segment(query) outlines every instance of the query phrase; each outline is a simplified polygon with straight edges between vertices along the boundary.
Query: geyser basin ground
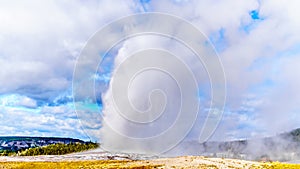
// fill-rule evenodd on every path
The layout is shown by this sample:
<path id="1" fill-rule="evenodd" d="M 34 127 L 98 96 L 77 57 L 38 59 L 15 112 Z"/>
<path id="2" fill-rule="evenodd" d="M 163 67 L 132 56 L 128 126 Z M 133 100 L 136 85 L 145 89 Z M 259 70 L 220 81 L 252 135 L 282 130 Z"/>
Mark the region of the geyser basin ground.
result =
<path id="1" fill-rule="evenodd" d="M 116 153 L 112 153 L 106 152 L 100 149 L 99 149 L 65 155 L 54 155 L 32 156 L 23 157 L 17 156 L 11 157 L 13 156 L 0 157 L 0 169 L 13 168 L 31 168 L 35 169 L 46 168 L 65 168 L 63 169 L 70 168 L 205 168 L 237 168 L 235 169 L 253 168 L 257 169 L 270 168 L 274 169 L 278 168 L 300 168 L 300 164 L 288 164 L 276 162 L 266 162 L 268 163 L 261 162 L 249 161 L 233 159 L 217 158 L 211 158 L 200 156 L 185 156 L 170 158 L 160 158 L 156 156 L 150 156 L 134 154 Z"/>
<path id="2" fill-rule="evenodd" d="M 227 168 L 243 169 L 247 168 L 260 169 L 266 168 L 279 169 L 285 168 L 294 169 L 300 168 L 300 165 L 294 164 L 287 164 L 275 162 L 271 163 L 269 162 L 265 163 L 261 162 L 248 161 L 233 159 L 212 158 L 208 158 L 201 156 L 188 156 L 172 158 L 164 158 L 149 160 L 110 160 L 72 160 L 66 159 L 62 156 L 54 158 L 59 161 L 52 160 L 48 161 L 50 157 L 44 156 L 40 156 L 34 159 L 38 161 L 31 161 L 30 157 L 28 158 L 22 157 L 23 161 L 5 161 L 5 158 L 0 158 L 0 168 L 30 168 L 34 169 L 47 168 L 96 168 L 204 168 L 202 169 Z"/>

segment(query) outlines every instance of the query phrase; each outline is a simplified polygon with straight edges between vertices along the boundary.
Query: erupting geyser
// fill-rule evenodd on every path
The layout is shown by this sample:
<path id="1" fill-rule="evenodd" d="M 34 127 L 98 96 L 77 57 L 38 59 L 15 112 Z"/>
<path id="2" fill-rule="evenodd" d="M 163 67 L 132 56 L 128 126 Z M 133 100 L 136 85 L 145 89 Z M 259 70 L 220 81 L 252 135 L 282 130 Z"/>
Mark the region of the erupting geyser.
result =
<path id="1" fill-rule="evenodd" d="M 183 20 L 169 15 L 153 13 L 130 16 L 116 21 L 105 27 L 97 33 L 90 40 L 82 52 L 75 71 L 73 88 L 77 113 L 87 133 L 94 138 L 98 138 L 102 148 L 111 151 L 158 154 L 169 150 L 185 139 L 197 121 L 198 114 L 204 113 L 200 110 L 207 110 L 202 127 L 194 138 L 202 142 L 208 139 L 217 126 L 222 114 L 225 97 L 225 80 L 223 70 L 216 54 L 210 44 L 197 28 Z M 203 100 L 203 107 L 200 103 L 201 87 L 210 85 L 210 89 L 205 93 L 211 98 Z M 91 104 L 95 103 L 100 94 L 102 98 L 103 109 L 87 108 Z M 103 70 L 108 67 L 107 63 L 112 68 L 108 74 L 110 78 L 109 82 L 103 80 Z M 106 62 L 105 56 L 110 58 L 111 62 Z M 86 77 L 98 77 L 88 79 Z"/>

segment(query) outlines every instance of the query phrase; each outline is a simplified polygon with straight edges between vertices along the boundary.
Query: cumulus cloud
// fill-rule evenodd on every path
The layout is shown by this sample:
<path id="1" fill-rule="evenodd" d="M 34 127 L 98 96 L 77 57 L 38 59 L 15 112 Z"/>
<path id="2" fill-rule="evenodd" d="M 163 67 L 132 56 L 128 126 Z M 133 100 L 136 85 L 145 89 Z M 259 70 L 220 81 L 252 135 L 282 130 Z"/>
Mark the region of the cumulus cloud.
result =
<path id="1" fill-rule="evenodd" d="M 0 106 L 18 107 L 20 106 L 22 107 L 31 108 L 35 108 L 37 107 L 37 103 L 36 100 L 30 98 L 26 96 L 19 95 L 13 94 L 9 95 L 5 95 L 0 97 Z"/>
<path id="2" fill-rule="evenodd" d="M 0 131 L 0 135 L 5 136 L 9 135 L 24 136 L 50 136 L 69 137 L 78 138 L 86 140 L 89 140 L 89 138 L 83 131 L 75 113 L 74 113 L 72 105 L 63 105 L 59 106 L 54 106 L 50 107 L 48 106 L 35 108 L 35 109 L 23 107 L 1 106 L 0 107 L 1 114 L 0 119 L 3 125 L 1 127 Z"/>
<path id="3" fill-rule="evenodd" d="M 0 65 L 1 69 L 0 78 L 0 93 L 16 92 L 38 98 L 48 98 L 54 96 L 70 87 L 74 65 L 81 49 L 90 36 L 102 26 L 115 18 L 132 13 L 134 5 L 134 3 L 126 3 L 122 1 L 102 1 L 100 2 L 92 1 L 85 3 L 79 1 L 71 4 L 61 1 L 47 1 L 43 2 L 35 1 L 17 3 L 7 1 L 1 2 L 0 13 L 0 22 L 2 23 L 0 27 L 0 43 L 1 47 L 0 56 Z"/>
<path id="4" fill-rule="evenodd" d="M 0 95 L 1 121 L 5 126 L 1 125 L 0 135 L 33 135 L 85 137 L 73 107 L 68 105 L 72 100 L 71 88 L 73 69 L 81 49 L 90 36 L 101 27 L 114 19 L 133 13 L 136 9 L 136 2 L 127 1 L 108 1 L 110 0 L 84 2 L 78 1 L 71 3 L 64 1 L 46 1 L 42 2 L 33 0 L 34 1 L 20 2 L 2 1 L 0 7 L 0 47 L 0 66 L 1 70 L 0 75 Z"/>

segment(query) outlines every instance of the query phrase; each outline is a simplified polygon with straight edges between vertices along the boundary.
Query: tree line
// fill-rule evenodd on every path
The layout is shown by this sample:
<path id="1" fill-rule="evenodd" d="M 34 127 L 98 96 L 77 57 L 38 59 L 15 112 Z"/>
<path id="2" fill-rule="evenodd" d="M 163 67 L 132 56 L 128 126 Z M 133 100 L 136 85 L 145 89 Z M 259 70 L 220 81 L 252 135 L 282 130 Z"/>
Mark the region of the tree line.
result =
<path id="1" fill-rule="evenodd" d="M 1 152 L 0 151 L 0 156 L 8 156 L 13 155 L 26 156 L 45 155 L 61 155 L 75 152 L 79 152 L 91 149 L 94 149 L 98 147 L 99 145 L 96 143 L 90 142 L 86 142 L 88 143 L 72 143 L 66 144 L 60 143 L 48 145 L 47 146 L 31 148 L 17 152 L 14 152 L 5 150 Z"/>
<path id="2" fill-rule="evenodd" d="M 19 153 L 20 156 L 27 156 L 44 155 L 61 155 L 75 152 L 79 152 L 91 149 L 94 149 L 98 147 L 98 145 L 99 144 L 90 142 L 88 143 L 73 143 L 65 144 L 59 143 L 41 147 L 31 148 L 30 148 Z"/>

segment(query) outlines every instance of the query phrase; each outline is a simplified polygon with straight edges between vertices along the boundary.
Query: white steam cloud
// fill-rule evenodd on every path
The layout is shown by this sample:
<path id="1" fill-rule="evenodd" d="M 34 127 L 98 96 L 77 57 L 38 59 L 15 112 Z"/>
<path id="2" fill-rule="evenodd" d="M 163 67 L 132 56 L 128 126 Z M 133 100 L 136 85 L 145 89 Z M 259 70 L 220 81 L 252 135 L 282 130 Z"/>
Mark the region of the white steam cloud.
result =
<path id="1" fill-rule="evenodd" d="M 299 51 L 300 37 L 297 31 L 300 27 L 299 20 L 295 19 L 299 14 L 296 8 L 298 2 L 294 1 L 287 3 L 279 1 L 269 2 L 252 1 L 240 2 L 238 10 L 232 10 L 233 1 L 222 2 L 214 4 L 204 1 L 200 2 L 196 1 L 181 2 L 167 1 L 151 1 L 145 6 L 148 11 L 165 12 L 180 16 L 190 21 L 207 35 L 212 40 L 218 51 L 223 64 L 226 77 L 228 90 L 224 117 L 219 127 L 213 135 L 212 140 L 227 140 L 272 135 L 299 127 L 298 107 L 299 103 L 298 84 L 299 68 L 297 65 L 299 58 Z M 128 40 L 119 51 L 115 61 L 115 66 L 119 64 L 135 48 L 148 46 L 144 44 L 160 44 L 166 49 L 170 49 L 180 56 L 182 52 L 174 45 L 150 38 L 138 38 L 135 40 Z M 113 124 L 117 125 L 124 130 L 125 133 L 134 133 L 138 135 L 139 131 L 129 130 L 127 124 L 116 121 L 109 104 L 111 99 L 110 88 L 104 96 L 104 118 L 111 119 Z M 203 125 L 206 113 L 197 117 L 193 130 L 186 139 L 196 140 Z M 105 143 L 106 135 L 112 145 L 120 145 L 122 141 L 114 138 L 109 138 L 109 133 L 105 132 L 105 123 L 102 129 Z M 210 90 L 204 87 L 209 83 L 209 78 L 202 74 L 201 84 L 205 92 Z M 203 112 L 208 106 L 209 98 L 205 97 L 204 101 Z M 144 99 L 134 101 L 140 101 L 142 106 L 148 106 Z M 136 94 L 141 98 L 148 99 L 144 95 Z M 159 78 L 152 81 L 154 84 L 159 82 Z M 279 125 L 273 126 L 275 120 Z M 252 16 L 252 12 L 256 12 L 256 16 Z M 145 91 L 137 87 L 137 90 Z M 141 84 L 141 86 L 146 86 L 146 84 Z"/>

